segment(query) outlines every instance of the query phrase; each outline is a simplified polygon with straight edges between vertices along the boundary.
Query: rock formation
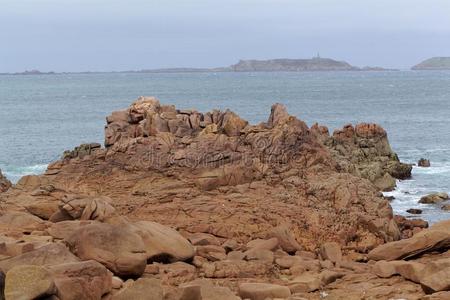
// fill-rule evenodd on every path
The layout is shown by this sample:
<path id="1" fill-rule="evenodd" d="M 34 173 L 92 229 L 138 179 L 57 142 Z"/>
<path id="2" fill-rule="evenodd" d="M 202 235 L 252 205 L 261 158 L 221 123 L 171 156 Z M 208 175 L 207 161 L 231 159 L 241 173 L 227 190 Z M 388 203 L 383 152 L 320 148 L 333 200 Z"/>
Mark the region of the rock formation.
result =
<path id="1" fill-rule="evenodd" d="M 366 124 L 346 127 L 330 136 L 326 127 L 315 125 L 310 129 L 304 122 L 288 114 L 282 105 L 274 104 L 267 122 L 252 126 L 230 110 L 201 113 L 194 110 L 180 110 L 150 97 L 141 97 L 126 110 L 115 112 L 108 116 L 105 131 L 105 149 L 90 143 L 65 154 L 62 159 L 51 164 L 44 175 L 23 177 L 16 185 L 0 195 L 0 268 L 6 275 L 5 299 L 57 297 L 61 299 L 146 299 L 194 299 L 223 300 L 280 298 L 285 299 L 319 299 L 325 289 L 332 299 L 391 298 L 418 298 L 428 293 L 438 293 L 447 289 L 446 284 L 431 273 L 445 274 L 448 264 L 430 265 L 425 260 L 412 265 L 399 262 L 394 265 L 380 263 L 374 271 L 368 259 L 397 261 L 418 256 L 432 249 L 442 251 L 448 250 L 447 231 L 436 225 L 426 230 L 427 223 L 394 217 L 389 202 L 379 193 L 386 185 L 378 183 L 384 178 L 407 178 L 412 167 L 400 163 L 388 144 L 386 132 L 378 125 Z M 423 265 L 426 277 L 418 276 Z"/>
<path id="2" fill-rule="evenodd" d="M 395 179 L 408 179 L 411 175 L 412 166 L 400 162 L 397 156 L 392 150 L 389 144 L 386 131 L 378 125 L 361 123 L 355 126 L 347 125 L 342 129 L 334 131 L 333 135 L 329 136 L 327 128 L 316 124 L 311 129 L 318 134 L 326 146 L 330 149 L 333 156 L 338 165 L 338 169 L 369 180 L 377 186 L 380 190 L 387 191 L 392 190 L 396 185 Z"/>
<path id="3" fill-rule="evenodd" d="M 11 182 L 5 177 L 3 175 L 0 169 L 0 193 L 5 192 L 12 186 Z"/>

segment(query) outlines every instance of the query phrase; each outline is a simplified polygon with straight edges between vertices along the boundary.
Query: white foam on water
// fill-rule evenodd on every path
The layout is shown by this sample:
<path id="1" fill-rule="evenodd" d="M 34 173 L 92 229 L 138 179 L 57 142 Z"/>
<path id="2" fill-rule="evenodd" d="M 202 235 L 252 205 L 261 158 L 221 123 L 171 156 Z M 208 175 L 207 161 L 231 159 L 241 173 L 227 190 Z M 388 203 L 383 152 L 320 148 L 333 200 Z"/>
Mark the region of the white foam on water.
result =
<path id="1" fill-rule="evenodd" d="M 15 183 L 22 177 L 28 175 L 38 175 L 43 173 L 46 171 L 48 164 L 35 164 L 37 165 L 27 166 L 7 167 L 2 170 L 3 174 L 12 182 Z"/>
<path id="2" fill-rule="evenodd" d="M 412 218 L 422 218 L 432 223 L 443 220 L 450 219 L 450 213 L 445 211 L 441 210 L 442 203 L 436 204 L 424 204 L 418 203 L 421 197 L 436 192 L 448 192 L 447 179 L 450 179 L 450 163 L 446 162 L 432 164 L 432 166 L 428 168 L 418 167 L 413 167 L 412 174 L 412 179 L 406 180 L 401 180 L 397 181 L 397 188 L 393 191 L 384 193 L 385 196 L 392 196 L 395 198 L 391 203 L 394 213 L 406 216 Z M 417 208 L 422 210 L 422 214 L 418 215 L 410 214 L 405 211 L 411 208 Z"/>

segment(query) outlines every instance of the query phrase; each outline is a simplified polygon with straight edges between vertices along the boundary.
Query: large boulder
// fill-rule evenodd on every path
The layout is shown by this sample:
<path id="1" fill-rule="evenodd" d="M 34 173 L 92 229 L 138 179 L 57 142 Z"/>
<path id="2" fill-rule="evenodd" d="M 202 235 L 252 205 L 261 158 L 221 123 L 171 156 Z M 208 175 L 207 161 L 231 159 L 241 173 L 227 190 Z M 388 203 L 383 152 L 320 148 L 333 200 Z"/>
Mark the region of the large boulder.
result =
<path id="1" fill-rule="evenodd" d="M 62 244 L 58 243 L 53 243 L 41 247 L 37 249 L 11 258 L 5 259 L 0 261 L 0 269 L 6 272 L 15 266 L 28 265 L 46 266 L 72 262 L 77 262 L 80 260 L 71 253 L 67 247 Z"/>
<path id="2" fill-rule="evenodd" d="M 128 224 L 129 229 L 142 238 L 147 259 L 149 262 L 154 261 L 170 261 L 168 262 L 184 261 L 192 258 L 195 254 L 195 250 L 191 243 L 174 229 L 154 222 L 146 221 L 139 221 L 134 223 Z"/>
<path id="3" fill-rule="evenodd" d="M 31 214 L 25 212 L 19 211 L 8 211 L 1 215 L 0 216 L 0 229 L 4 231 L 18 231 L 26 233 L 29 233 L 36 230 L 43 230 L 46 226 L 43 221 L 43 220 Z"/>
<path id="4" fill-rule="evenodd" d="M 56 287 L 50 272 L 45 268 L 41 266 L 31 265 L 19 265 L 21 266 L 16 266 L 9 270 L 6 275 L 5 290 L 5 300 L 19 300 L 42 299 L 56 294 Z"/>
<path id="5" fill-rule="evenodd" d="M 450 220 L 446 220 L 435 224 L 429 228 L 421 231 L 410 238 L 392 242 L 381 245 L 369 252 L 368 258 L 374 260 L 393 260 L 404 259 L 416 256 L 423 253 L 438 250 L 445 250 L 450 248 Z"/>
<path id="6" fill-rule="evenodd" d="M 426 293 L 433 293 L 441 291 L 450 291 L 450 258 L 446 258 L 429 262 L 423 270 L 420 282 L 423 288 Z"/>
<path id="7" fill-rule="evenodd" d="M 145 269 L 147 258 L 144 242 L 141 237 L 126 226 L 115 225 L 104 223 L 83 225 L 65 240 L 74 254 L 83 260 L 94 260 L 101 263 L 118 276 L 125 277 L 138 277 L 142 275 Z"/>
<path id="8" fill-rule="evenodd" d="M 91 300 L 101 299 L 106 294 L 110 292 L 112 287 L 112 273 L 106 269 L 103 265 L 95 261 L 89 260 L 91 261 L 65 263 L 48 267 L 56 285 L 58 298 L 62 300 L 76 300 L 80 299 Z"/>

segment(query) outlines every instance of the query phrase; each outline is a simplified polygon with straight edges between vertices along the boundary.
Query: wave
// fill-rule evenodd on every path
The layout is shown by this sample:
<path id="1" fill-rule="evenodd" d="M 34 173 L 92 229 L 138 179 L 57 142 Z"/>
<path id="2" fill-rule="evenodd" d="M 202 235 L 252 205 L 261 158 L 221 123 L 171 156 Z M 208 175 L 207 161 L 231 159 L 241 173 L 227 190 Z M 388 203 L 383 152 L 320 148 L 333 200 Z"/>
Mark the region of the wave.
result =
<path id="1" fill-rule="evenodd" d="M 429 175 L 436 174 L 442 174 L 449 173 L 450 175 L 450 163 L 432 163 L 431 167 L 426 168 L 420 167 L 414 167 L 413 170 L 413 175 L 416 174 L 431 174 Z"/>
<path id="2" fill-rule="evenodd" d="M 2 171 L 5 176 L 12 182 L 15 183 L 22 177 L 28 175 L 38 175 L 43 173 L 46 171 L 48 164 L 35 164 L 37 165 L 25 166 L 13 166 L 5 167 Z"/>

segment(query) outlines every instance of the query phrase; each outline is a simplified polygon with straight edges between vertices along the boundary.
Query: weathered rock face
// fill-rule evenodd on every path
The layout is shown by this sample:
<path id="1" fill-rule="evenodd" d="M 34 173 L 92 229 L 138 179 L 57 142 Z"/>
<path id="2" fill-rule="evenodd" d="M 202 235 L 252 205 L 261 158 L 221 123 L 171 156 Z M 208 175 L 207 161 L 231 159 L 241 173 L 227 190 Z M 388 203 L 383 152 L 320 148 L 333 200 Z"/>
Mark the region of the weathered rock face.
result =
<path id="1" fill-rule="evenodd" d="M 241 243 L 257 236 L 263 238 L 274 236 L 274 229 L 282 225 L 292 231 L 288 234 L 278 231 L 278 237 L 284 240 L 284 248 L 293 253 L 301 247 L 313 249 L 327 240 L 333 240 L 358 251 L 367 251 L 384 242 L 398 239 L 400 235 L 388 202 L 377 195 L 377 189 L 367 180 L 349 173 L 339 165 L 346 161 L 351 165 L 350 157 L 339 156 L 338 161 L 313 128 L 309 130 L 305 123 L 288 114 L 283 106 L 278 104 L 273 106 L 268 122 L 257 125 L 250 125 L 230 111 L 213 111 L 205 114 L 194 111 L 178 110 L 174 106 L 162 105 L 154 98 L 141 97 L 126 110 L 114 113 L 108 117 L 105 132 L 105 149 L 98 150 L 83 159 L 66 159 L 52 165 L 46 175 L 59 190 L 68 191 L 72 194 L 87 194 L 95 190 L 97 195 L 108 196 L 119 214 L 126 214 L 132 219 L 144 218 L 191 232 L 209 233 L 225 238 L 237 238 Z M 360 147 L 364 140 L 370 145 L 369 152 L 374 154 L 362 162 L 370 165 L 372 157 L 377 165 L 389 157 L 392 164 L 401 166 L 388 145 L 385 132 L 378 127 L 356 126 L 351 147 L 359 149 L 361 162 L 365 152 Z M 391 163 L 383 163 L 383 169 L 388 170 Z M 341 144 L 347 148 L 347 142 Z"/>
<path id="2" fill-rule="evenodd" d="M 397 156 L 392 150 L 389 144 L 386 131 L 378 125 L 362 123 L 355 126 L 350 125 L 346 125 L 343 129 L 335 131 L 332 136 L 328 136 L 328 130 L 316 125 L 312 128 L 322 139 L 325 145 L 330 149 L 333 156 L 339 164 L 338 168 L 343 171 L 368 179 L 376 185 L 381 190 L 385 191 L 392 190 L 395 186 L 395 179 L 405 179 L 411 176 L 412 166 L 400 162 Z"/>
<path id="3" fill-rule="evenodd" d="M 0 169 L 0 193 L 5 192 L 12 186 L 11 182 L 5 177 L 3 175 Z"/>

